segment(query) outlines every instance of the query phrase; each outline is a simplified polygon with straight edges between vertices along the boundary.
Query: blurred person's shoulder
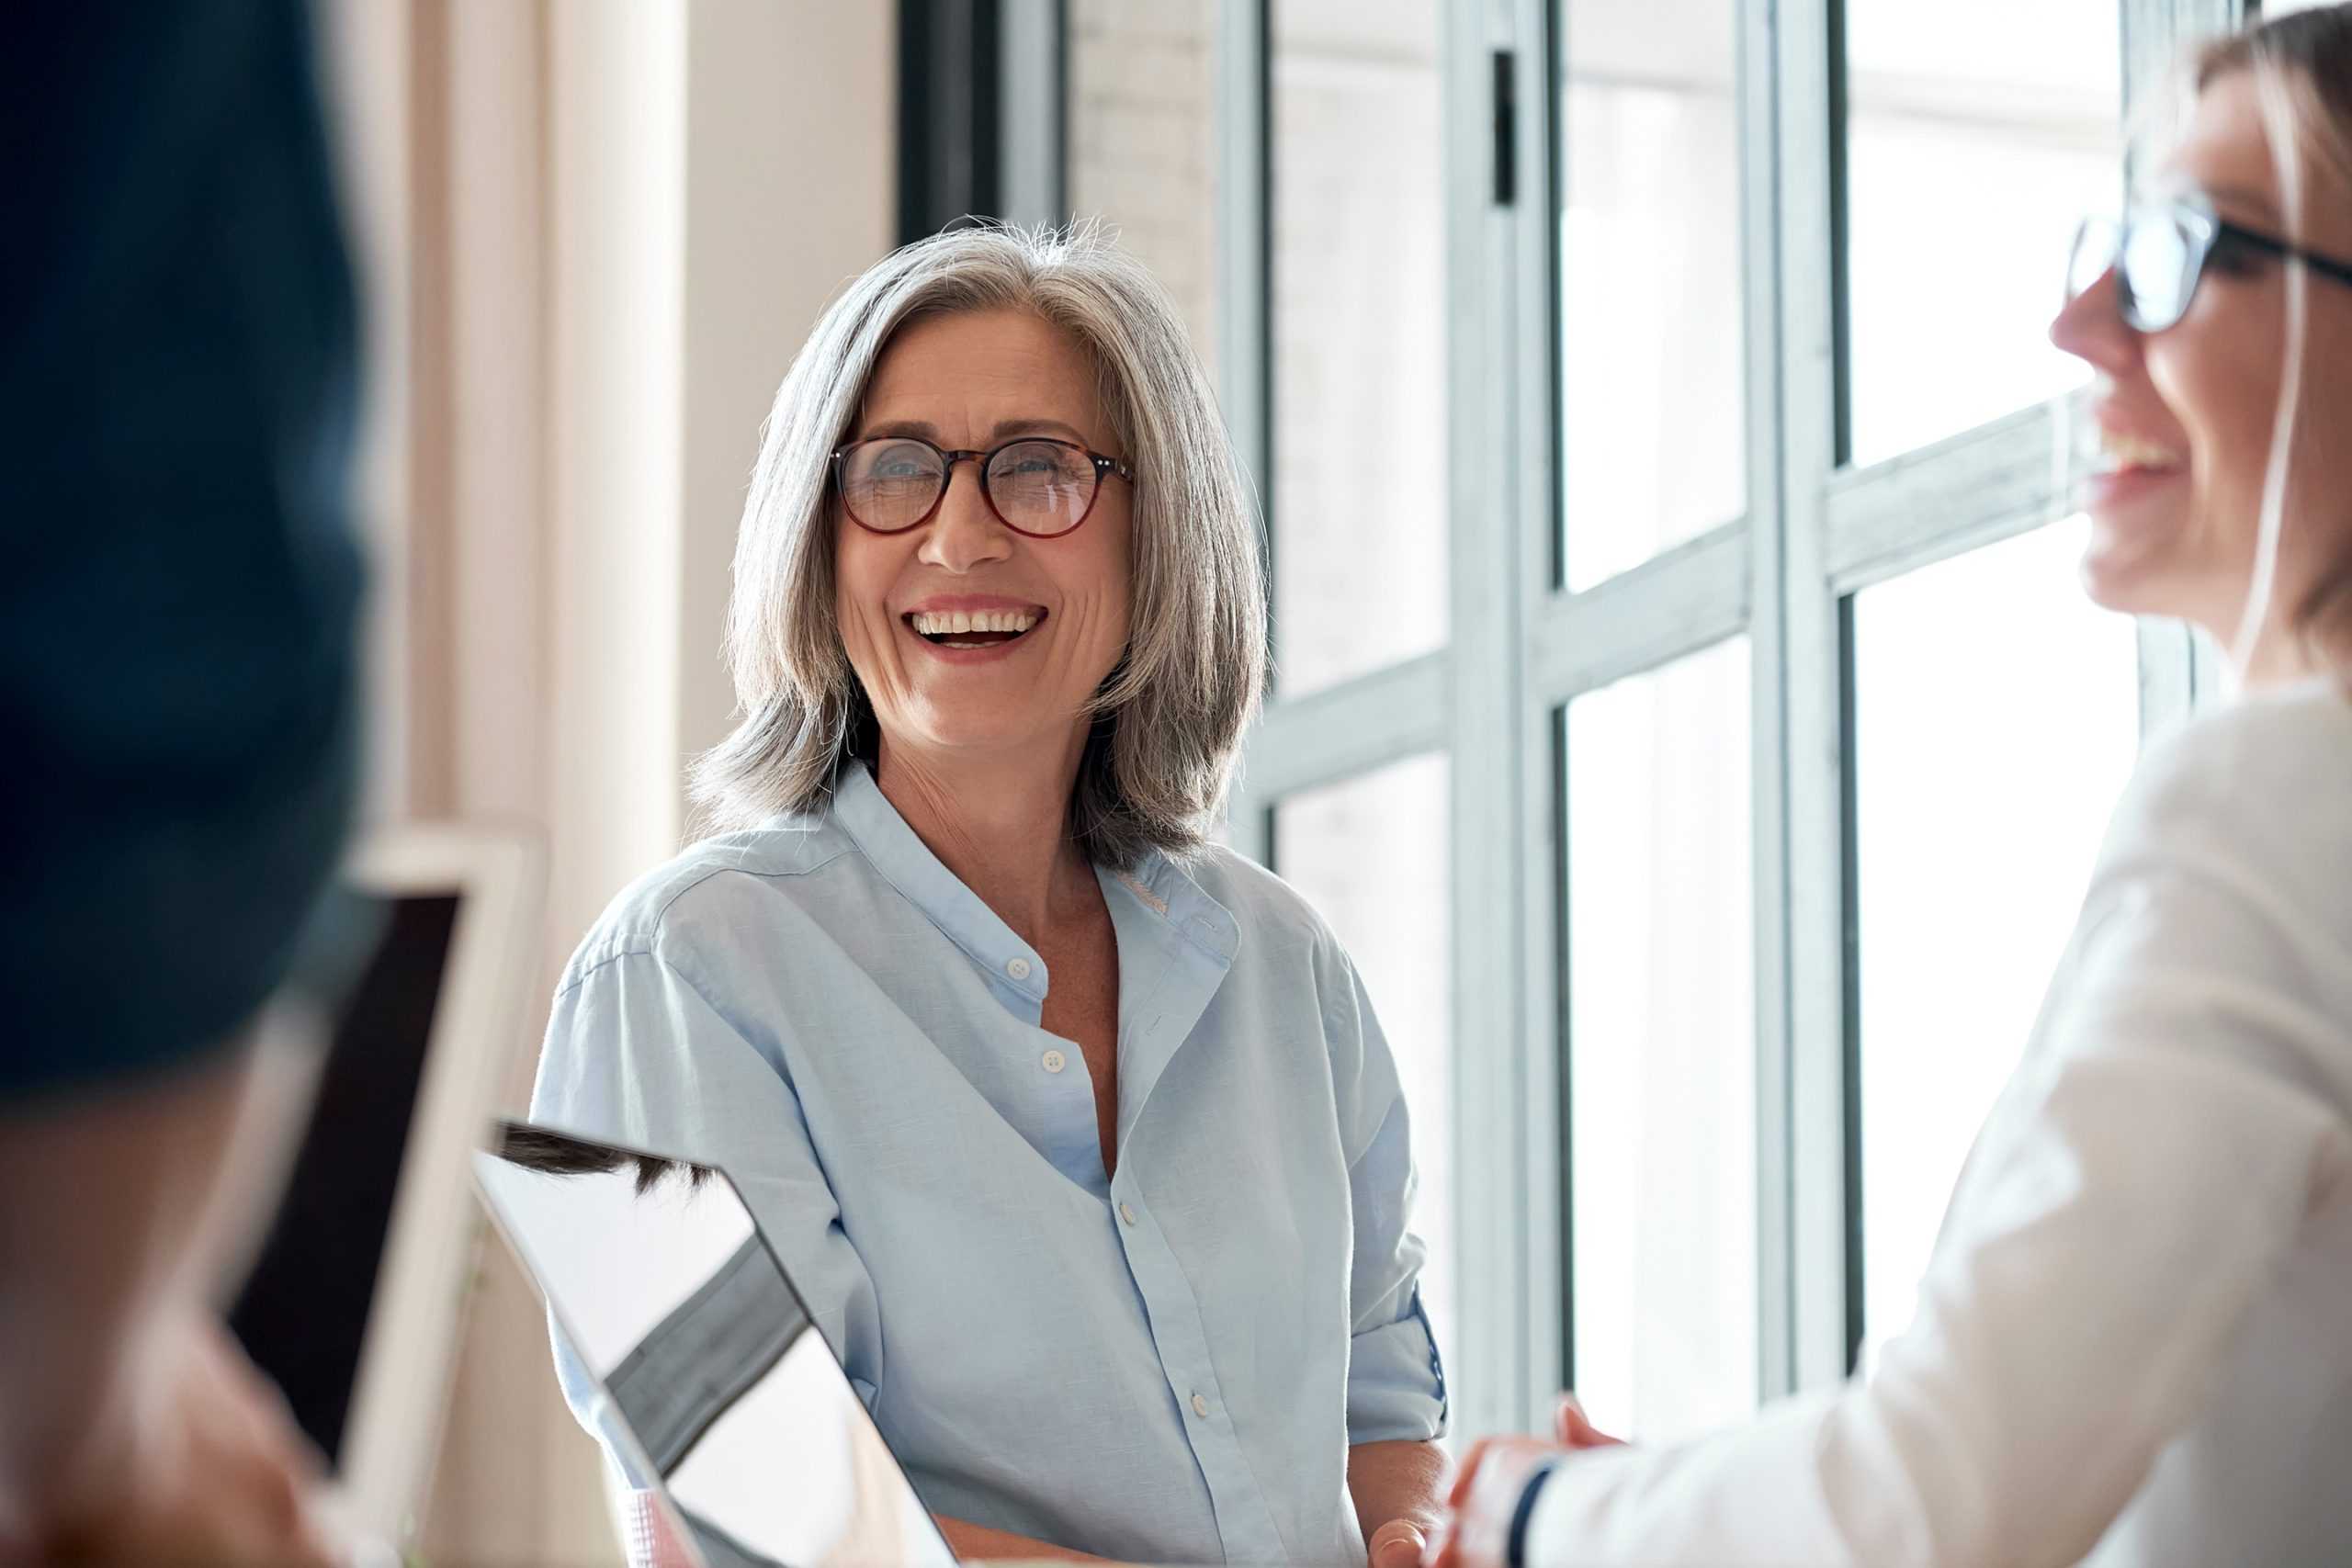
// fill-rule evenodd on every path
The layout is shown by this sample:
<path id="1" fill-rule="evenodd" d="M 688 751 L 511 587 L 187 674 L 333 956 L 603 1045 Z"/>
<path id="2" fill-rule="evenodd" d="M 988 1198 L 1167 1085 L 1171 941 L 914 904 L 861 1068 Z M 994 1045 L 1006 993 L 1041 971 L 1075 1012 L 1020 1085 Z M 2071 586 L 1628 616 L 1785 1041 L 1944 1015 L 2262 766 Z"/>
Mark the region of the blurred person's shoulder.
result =
<path id="1" fill-rule="evenodd" d="M 567 988 L 606 962 L 630 953 L 650 954 L 699 967 L 718 963 L 753 938 L 821 916 L 823 874 L 860 852 L 851 835 L 824 815 L 779 815 L 752 827 L 717 834 L 691 844 L 673 859 L 638 877 L 615 897 L 578 946 L 558 988 Z"/>
<path id="2" fill-rule="evenodd" d="M 2253 851 L 2291 838 L 2306 842 L 2352 840 L 2352 694 L 2331 680 L 2313 680 L 2200 714 L 2150 743 L 2136 769 L 2120 816 L 2124 824 L 2162 834 L 2189 827 L 2218 833 Z"/>
<path id="3" fill-rule="evenodd" d="M 2330 925 L 2352 943 L 2352 695 L 2333 680 L 2314 680 L 2199 715 L 2153 742 L 2143 756 L 2111 824 L 2105 857 L 2110 866 L 2151 858 L 2289 900 L 2299 913 Z"/>

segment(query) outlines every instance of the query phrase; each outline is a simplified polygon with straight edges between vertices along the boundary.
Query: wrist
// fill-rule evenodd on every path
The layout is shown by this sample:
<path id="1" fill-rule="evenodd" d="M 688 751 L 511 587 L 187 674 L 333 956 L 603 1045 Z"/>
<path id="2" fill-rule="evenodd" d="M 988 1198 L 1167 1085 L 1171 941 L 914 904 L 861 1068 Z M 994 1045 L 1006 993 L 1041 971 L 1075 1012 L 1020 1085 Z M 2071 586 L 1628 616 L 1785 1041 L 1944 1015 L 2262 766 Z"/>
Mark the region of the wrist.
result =
<path id="1" fill-rule="evenodd" d="M 1527 1542 L 1532 1520 L 1544 1489 L 1561 1461 L 1555 1459 L 1540 1464 L 1522 1481 L 1506 1536 L 1503 1558 L 1504 1568 L 1522 1568 L 1527 1561 Z"/>

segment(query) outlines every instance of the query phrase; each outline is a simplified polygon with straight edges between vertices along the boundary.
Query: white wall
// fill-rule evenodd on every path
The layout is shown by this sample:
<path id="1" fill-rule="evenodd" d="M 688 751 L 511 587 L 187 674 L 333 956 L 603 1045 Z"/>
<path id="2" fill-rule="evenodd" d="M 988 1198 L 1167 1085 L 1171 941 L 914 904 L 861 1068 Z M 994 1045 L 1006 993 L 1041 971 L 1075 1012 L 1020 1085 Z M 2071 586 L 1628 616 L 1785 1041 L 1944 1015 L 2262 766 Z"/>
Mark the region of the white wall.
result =
<path id="1" fill-rule="evenodd" d="M 763 421 L 783 375 L 823 305 L 890 247 L 896 230 L 896 6 L 885 4 L 778 3 L 774 0 L 694 0 L 687 37 L 684 382 L 684 386 L 678 748 L 688 754 L 708 747 L 725 734 L 733 694 L 716 661 L 735 535 Z"/>

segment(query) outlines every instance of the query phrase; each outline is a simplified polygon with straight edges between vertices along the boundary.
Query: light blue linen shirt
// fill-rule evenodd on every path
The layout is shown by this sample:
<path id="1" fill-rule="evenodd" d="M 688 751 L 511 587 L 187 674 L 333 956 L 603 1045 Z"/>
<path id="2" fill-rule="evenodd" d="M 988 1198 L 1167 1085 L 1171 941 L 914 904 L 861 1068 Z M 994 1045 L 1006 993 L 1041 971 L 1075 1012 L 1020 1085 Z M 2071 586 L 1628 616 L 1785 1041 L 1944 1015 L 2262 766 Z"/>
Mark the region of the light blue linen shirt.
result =
<path id="1" fill-rule="evenodd" d="M 931 1510 L 1106 1556 L 1155 1562 L 1363 1562 L 1344 1464 L 1351 1444 L 1441 1437 L 1446 1426 L 1445 1384 L 1417 1283 L 1424 1248 L 1408 1224 L 1414 1182 L 1408 1117 L 1391 1055 L 1349 959 L 1306 904 L 1269 873 L 1220 850 L 1182 869 L 1155 854 L 1131 874 L 1100 871 L 1119 959 L 1117 1175 L 1105 1180 L 1091 1080 L 1079 1047 L 1039 1028 L 1050 977 L 1043 959 L 932 855 L 859 764 L 847 765 L 830 810 L 707 840 L 624 892 L 581 946 L 560 982 L 532 1108 L 535 1121 L 718 1164 L 731 1175 Z"/>

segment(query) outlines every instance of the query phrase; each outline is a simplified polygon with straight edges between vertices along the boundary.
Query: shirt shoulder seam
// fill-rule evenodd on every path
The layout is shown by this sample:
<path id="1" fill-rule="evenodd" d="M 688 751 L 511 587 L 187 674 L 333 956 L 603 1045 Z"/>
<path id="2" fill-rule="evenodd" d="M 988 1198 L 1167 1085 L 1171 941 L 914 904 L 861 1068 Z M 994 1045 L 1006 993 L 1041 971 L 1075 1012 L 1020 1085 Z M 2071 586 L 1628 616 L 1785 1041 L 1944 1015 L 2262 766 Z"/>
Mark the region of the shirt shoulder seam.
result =
<path id="1" fill-rule="evenodd" d="M 772 881 L 811 874 L 843 858 L 861 852 L 854 845 L 843 847 L 812 864 L 783 870 L 761 870 L 736 865 L 709 865 L 672 891 L 641 927 L 635 922 L 598 942 L 594 958 L 578 955 L 556 994 L 560 997 L 570 994 L 604 967 L 628 956 L 651 956 L 673 970 L 679 966 L 661 950 L 669 912 L 680 899 L 715 876 L 731 872 Z"/>
<path id="2" fill-rule="evenodd" d="M 671 910 L 679 900 L 711 879 L 728 873 L 735 873 L 764 880 L 780 880 L 811 874 L 827 867 L 842 858 L 861 852 L 853 843 L 838 848 L 831 854 L 810 864 L 786 869 L 763 870 L 731 864 L 711 864 L 701 869 L 700 874 L 675 888 L 652 913 L 650 922 L 653 938 L 658 941 Z"/>

